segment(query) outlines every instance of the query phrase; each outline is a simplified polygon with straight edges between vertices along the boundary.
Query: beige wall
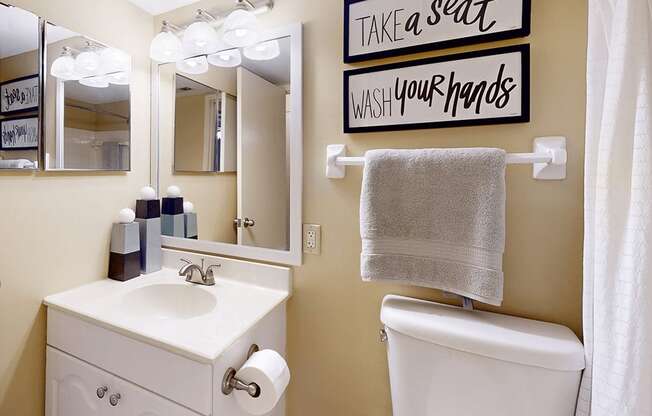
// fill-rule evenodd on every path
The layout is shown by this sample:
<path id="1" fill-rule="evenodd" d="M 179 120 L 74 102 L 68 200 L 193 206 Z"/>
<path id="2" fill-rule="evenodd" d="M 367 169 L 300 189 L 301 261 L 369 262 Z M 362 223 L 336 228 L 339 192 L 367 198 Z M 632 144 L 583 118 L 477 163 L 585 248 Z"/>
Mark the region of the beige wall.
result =
<path id="1" fill-rule="evenodd" d="M 45 316 L 41 301 L 44 296 L 105 277 L 107 273 L 110 227 L 119 209 L 133 205 L 139 188 L 149 182 L 149 74 L 150 62 L 148 57 L 149 41 L 154 34 L 152 17 L 124 0 L 102 0 L 84 1 L 62 0 L 11 0 L 12 3 L 46 17 L 59 24 L 126 51 L 134 57 L 132 120 L 133 135 L 132 172 L 124 174 L 37 174 L 0 172 L 0 416 L 43 416 L 44 380 Z"/>
<path id="2" fill-rule="evenodd" d="M 295 291 L 288 308 L 288 354 L 293 377 L 288 396 L 289 416 L 389 416 L 391 412 L 385 348 L 378 340 L 380 302 L 385 294 L 394 293 L 443 301 L 437 290 L 362 283 L 359 276 L 360 243 L 358 217 L 361 169 L 350 168 L 346 179 L 339 181 L 324 178 L 325 145 L 332 143 L 347 143 L 351 154 L 358 155 L 369 149 L 388 147 L 403 148 L 493 146 L 512 152 L 530 152 L 533 137 L 548 135 L 566 135 L 569 140 L 568 180 L 561 182 L 537 182 L 531 179 L 531 166 L 508 168 L 507 245 L 504 259 L 505 281 L 505 300 L 501 312 L 569 325 L 577 334 L 581 332 L 582 177 L 585 95 L 586 1 L 533 0 L 532 35 L 528 38 L 391 59 L 382 62 L 391 62 L 475 49 L 528 42 L 532 45 L 532 119 L 526 124 L 350 135 L 342 135 L 341 72 L 350 66 L 342 64 L 342 1 L 278 0 L 272 13 L 262 17 L 265 24 L 276 25 L 297 21 L 304 22 L 304 222 L 322 224 L 322 256 L 304 256 L 304 266 L 296 269 L 294 276 Z M 220 1 L 205 0 L 174 13 L 174 21 L 189 20 L 197 7 L 214 8 Z M 382 61 L 357 64 L 364 67 Z"/>

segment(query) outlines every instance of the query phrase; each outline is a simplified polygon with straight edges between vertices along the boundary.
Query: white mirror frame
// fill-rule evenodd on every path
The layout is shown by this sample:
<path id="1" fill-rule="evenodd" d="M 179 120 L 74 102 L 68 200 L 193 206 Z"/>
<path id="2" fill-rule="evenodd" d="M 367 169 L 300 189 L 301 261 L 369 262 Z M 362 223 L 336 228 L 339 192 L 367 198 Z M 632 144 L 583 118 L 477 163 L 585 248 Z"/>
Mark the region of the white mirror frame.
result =
<path id="1" fill-rule="evenodd" d="M 302 198 L 303 176 L 303 146 L 302 51 L 302 23 L 298 23 L 287 26 L 264 31 L 264 38 L 260 41 L 290 37 L 291 52 L 290 81 L 291 122 L 289 126 L 290 132 L 290 219 L 289 250 L 287 251 L 202 240 L 192 240 L 166 236 L 162 236 L 162 243 L 164 247 L 220 255 L 298 266 L 302 264 Z M 159 65 L 152 61 L 151 154 L 151 184 L 161 195 L 159 179 Z"/>

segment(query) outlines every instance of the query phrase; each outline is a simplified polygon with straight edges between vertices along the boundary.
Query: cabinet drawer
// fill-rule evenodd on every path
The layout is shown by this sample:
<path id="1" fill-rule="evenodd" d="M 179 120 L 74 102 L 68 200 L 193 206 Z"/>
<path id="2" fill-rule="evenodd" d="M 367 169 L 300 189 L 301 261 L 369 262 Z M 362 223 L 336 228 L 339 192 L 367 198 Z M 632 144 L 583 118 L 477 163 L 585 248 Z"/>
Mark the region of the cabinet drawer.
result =
<path id="1" fill-rule="evenodd" d="M 155 416 L 198 416 L 198 414 L 143 389 L 49 346 L 47 350 L 46 391 L 46 416 L 138 416 L 142 415 Z"/>
<path id="2" fill-rule="evenodd" d="M 52 308 L 48 308 L 47 343 L 56 348 L 158 394 L 204 415 L 210 415 L 212 406 L 212 369 L 209 364 L 199 363 L 178 355 L 136 340 Z"/>

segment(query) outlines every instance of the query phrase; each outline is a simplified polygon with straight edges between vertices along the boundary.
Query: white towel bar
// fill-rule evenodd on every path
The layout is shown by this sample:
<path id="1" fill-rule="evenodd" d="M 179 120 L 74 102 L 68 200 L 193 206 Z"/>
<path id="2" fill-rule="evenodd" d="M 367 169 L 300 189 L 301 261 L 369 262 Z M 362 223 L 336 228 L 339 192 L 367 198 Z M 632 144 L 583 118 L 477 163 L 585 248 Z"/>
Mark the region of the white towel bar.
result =
<path id="1" fill-rule="evenodd" d="M 509 164 L 533 164 L 533 178 L 543 180 L 562 180 L 566 178 L 567 151 L 566 150 L 566 137 L 556 136 L 554 137 L 541 137 L 534 140 L 533 153 L 519 153 L 507 154 L 506 162 Z M 346 157 L 346 145 L 340 144 L 336 144 L 327 146 L 327 159 L 326 176 L 333 179 L 344 178 L 346 174 L 346 166 L 364 166 L 365 162 L 365 157 Z"/>

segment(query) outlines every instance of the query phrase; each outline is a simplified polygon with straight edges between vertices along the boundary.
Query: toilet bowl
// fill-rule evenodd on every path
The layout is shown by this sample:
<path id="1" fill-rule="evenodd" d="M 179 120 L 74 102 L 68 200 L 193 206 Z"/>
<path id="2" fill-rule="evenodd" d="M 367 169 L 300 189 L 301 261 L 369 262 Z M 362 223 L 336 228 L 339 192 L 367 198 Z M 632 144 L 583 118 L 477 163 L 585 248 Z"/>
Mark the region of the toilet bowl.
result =
<path id="1" fill-rule="evenodd" d="M 466 310 L 452 306 L 392 295 L 384 298 L 381 310 L 381 319 L 387 335 L 387 349 L 393 411 L 393 416 L 570 416 L 574 414 L 581 374 L 585 364 L 583 346 L 571 330 L 563 326 L 487 312 Z"/>

